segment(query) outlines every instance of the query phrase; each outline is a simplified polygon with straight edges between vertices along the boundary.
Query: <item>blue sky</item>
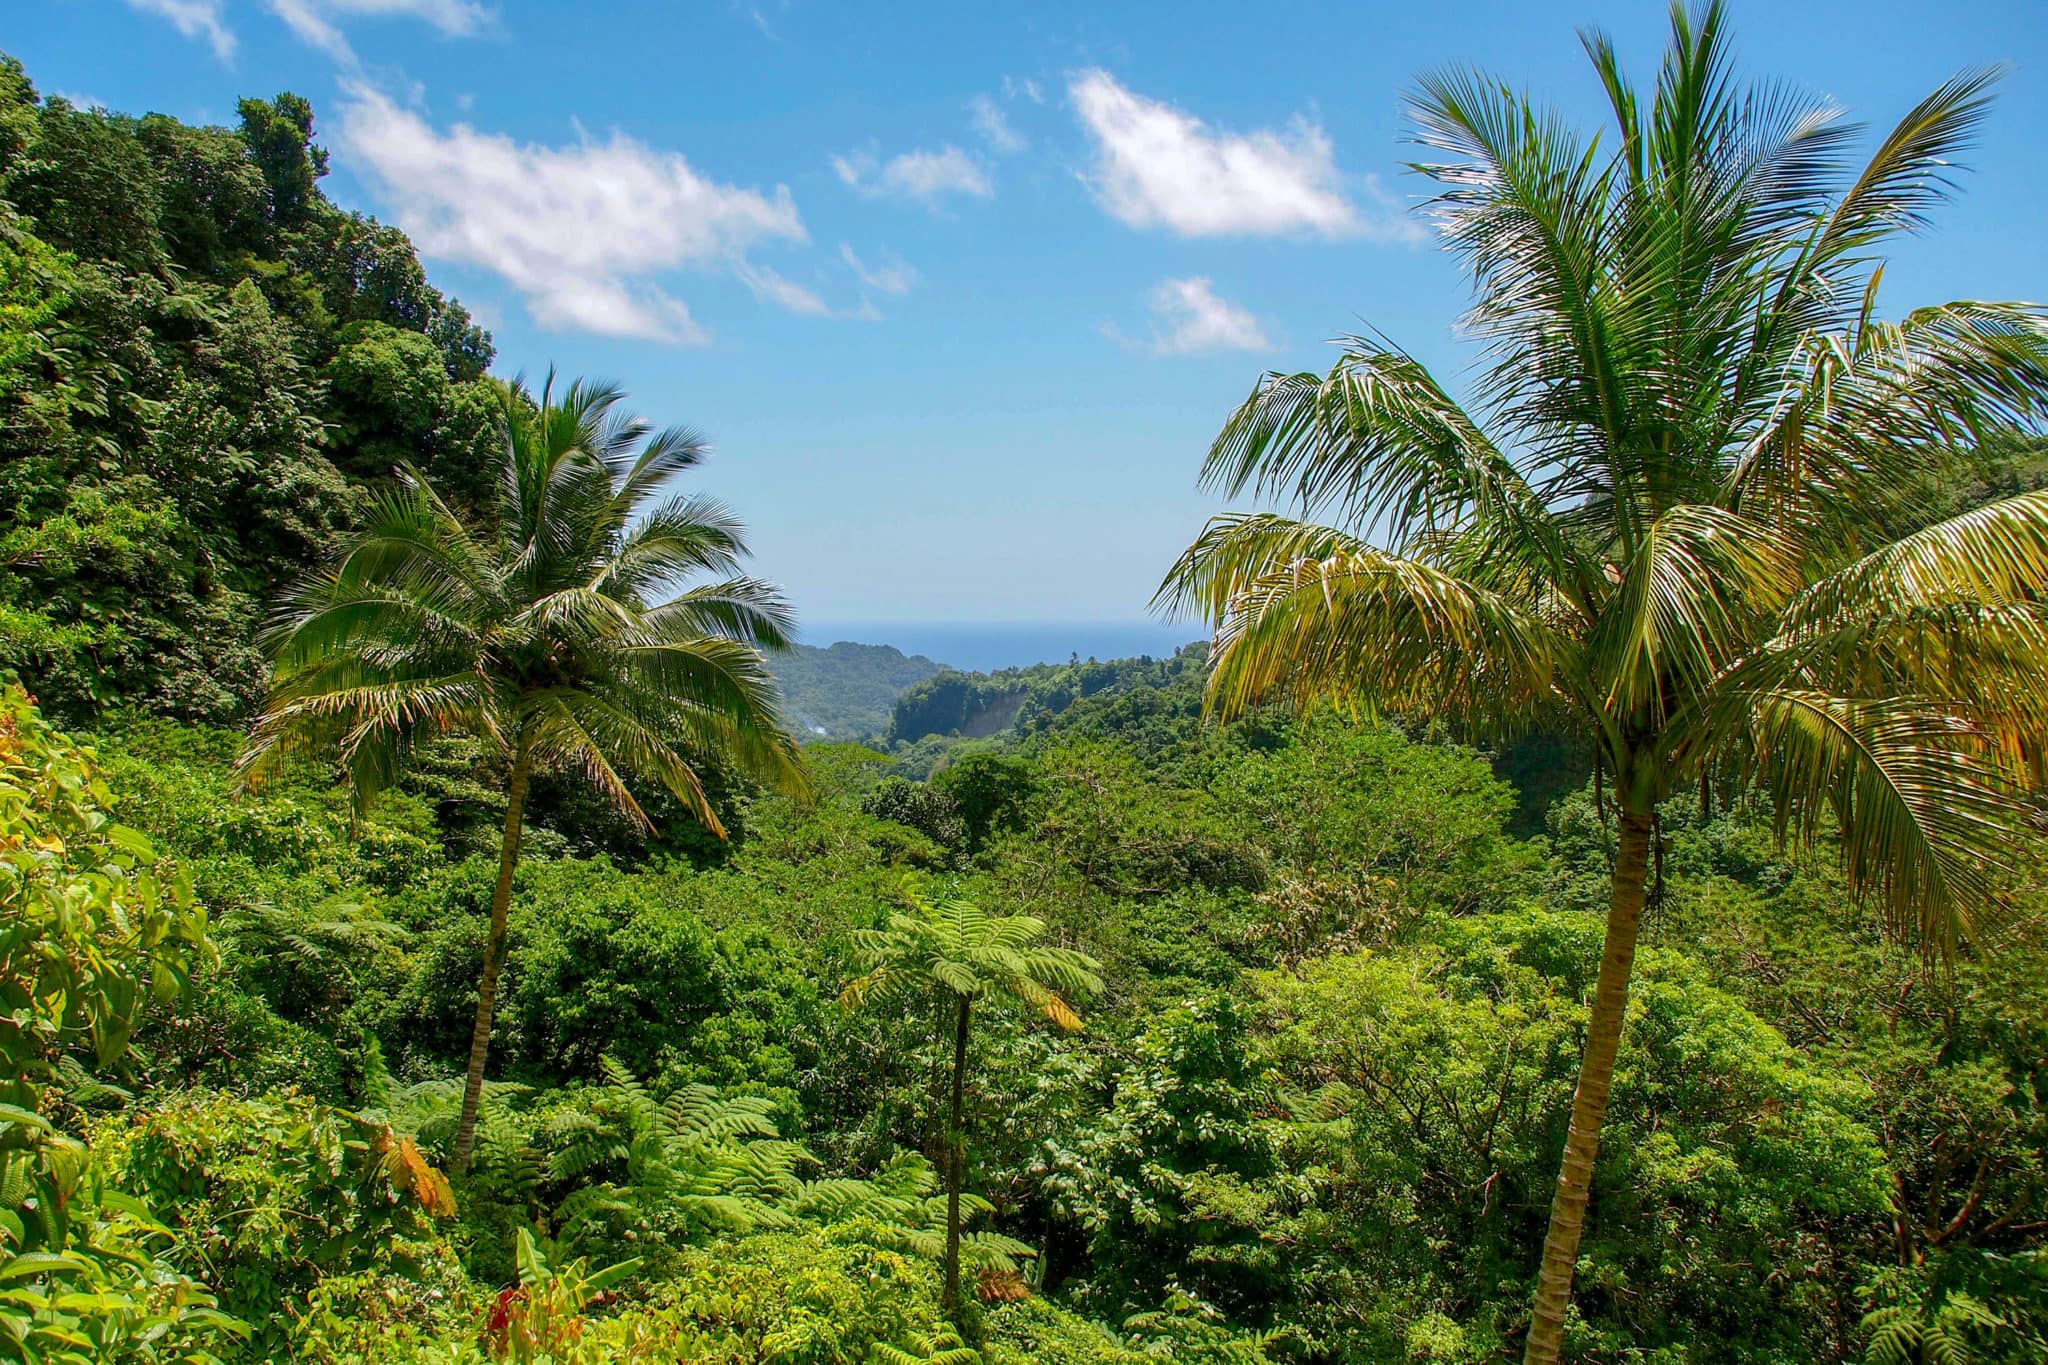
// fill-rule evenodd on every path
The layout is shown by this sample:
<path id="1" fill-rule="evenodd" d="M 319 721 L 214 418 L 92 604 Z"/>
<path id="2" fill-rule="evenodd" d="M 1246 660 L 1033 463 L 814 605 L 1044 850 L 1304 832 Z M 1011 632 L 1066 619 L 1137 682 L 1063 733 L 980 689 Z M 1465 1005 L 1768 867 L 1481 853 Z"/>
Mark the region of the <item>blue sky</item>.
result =
<path id="1" fill-rule="evenodd" d="M 1401 92 L 1421 69 L 1474 63 L 1592 122 L 1600 108 L 1574 29 L 1603 25 L 1641 68 L 1655 61 L 1665 21 L 1655 0 L 1348 5 L 1305 12 L 1242 4 L 825 5 L 796 0 L 551 4 L 501 0 L 19 0 L 0 15 L 0 46 L 23 60 L 42 90 L 124 111 L 230 123 L 236 98 L 291 89 L 312 98 L 333 163 L 328 195 L 412 231 L 435 279 L 494 331 L 501 373 L 547 368 L 620 379 L 643 414 L 708 430 L 719 450 L 700 482 L 734 503 L 753 528 L 758 572 L 783 583 L 811 621 L 1136 620 L 1164 568 L 1215 505 L 1192 484 L 1207 439 L 1264 368 L 1323 367 L 1329 335 L 1372 325 L 1447 372 L 1465 360 L 1451 333 L 1464 285 L 1406 210 L 1421 188 L 1402 168 Z M 1897 251 L 1884 284 L 1892 310 L 1944 297 L 2048 297 L 2048 5 L 2039 0 L 1735 2 L 1734 26 L 1749 74 L 1789 77 L 1882 125 L 1961 65 L 2003 61 L 2014 67 L 1957 202 L 1932 234 Z"/>

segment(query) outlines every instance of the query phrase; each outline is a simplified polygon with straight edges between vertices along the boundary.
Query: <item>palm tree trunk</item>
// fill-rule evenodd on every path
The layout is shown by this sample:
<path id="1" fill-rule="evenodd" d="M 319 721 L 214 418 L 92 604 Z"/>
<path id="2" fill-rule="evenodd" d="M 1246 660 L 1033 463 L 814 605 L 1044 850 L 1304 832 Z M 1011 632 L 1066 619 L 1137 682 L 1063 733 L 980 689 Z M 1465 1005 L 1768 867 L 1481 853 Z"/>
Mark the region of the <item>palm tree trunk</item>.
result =
<path id="1" fill-rule="evenodd" d="M 1603 953 L 1589 1018 L 1580 1072 L 1537 1283 L 1532 1321 L 1525 1347 L 1524 1365 L 1553 1365 L 1560 1359 L 1564 1322 L 1627 1002 L 1631 971 L 1645 896 L 1652 825 L 1649 813 L 1624 812 L 1620 819 Z"/>
<path id="2" fill-rule="evenodd" d="M 963 1102 L 971 1004 L 968 996 L 960 995 L 958 1000 L 954 1034 L 954 1053 L 947 1138 L 947 1235 L 944 1266 L 944 1307 L 957 1322 L 960 1306 L 960 1201 L 964 1181 L 965 1143 L 963 1124 Z"/>
<path id="3" fill-rule="evenodd" d="M 493 1020 L 498 982 L 504 958 L 512 885 L 519 854 L 524 801 L 530 775 L 530 755 L 527 738 L 521 735 L 508 784 L 508 800 L 497 879 L 493 894 L 490 929 L 486 946 L 477 1011 L 467 1067 L 461 1113 L 451 1166 L 456 1174 L 466 1173 L 472 1154 Z"/>

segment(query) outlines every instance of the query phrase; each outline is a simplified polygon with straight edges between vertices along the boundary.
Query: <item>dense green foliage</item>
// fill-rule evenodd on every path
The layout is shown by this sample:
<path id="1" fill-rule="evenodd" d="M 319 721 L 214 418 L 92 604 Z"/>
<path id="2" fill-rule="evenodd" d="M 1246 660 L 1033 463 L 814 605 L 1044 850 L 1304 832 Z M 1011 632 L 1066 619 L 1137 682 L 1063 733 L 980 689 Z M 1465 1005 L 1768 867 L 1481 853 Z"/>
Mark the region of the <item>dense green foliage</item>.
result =
<path id="1" fill-rule="evenodd" d="M 231 735 L 148 721 L 102 737 L 99 761 L 127 819 L 176 856 L 197 900 L 215 907 L 220 958 L 144 1022 L 134 1074 L 74 1121 L 127 1189 L 179 1231 L 165 1262 L 202 1278 L 268 1349 L 308 1360 L 478 1360 L 515 1351 L 512 1330 L 571 1334 L 588 1359 L 722 1359 L 859 1360 L 877 1340 L 913 1354 L 940 1334 L 951 1027 L 912 991 L 847 1011 L 833 1001 L 875 961 L 866 934 L 925 889 L 1013 907 L 1100 960 L 1107 991 L 1072 1037 L 979 1010 L 967 1063 L 963 1187 L 983 1348 L 995 1359 L 1190 1359 L 1486 1360 L 1519 1330 L 1595 951 L 1611 826 L 1584 791 L 1558 804 L 1543 840 L 1506 834 L 1515 795 L 1472 753 L 1330 719 L 1205 733 L 1138 763 L 1113 731 L 958 759 L 1014 803 L 973 849 L 869 812 L 888 760 L 820 747 L 815 805 L 759 797 L 747 837 L 717 866 L 654 859 L 631 871 L 538 827 L 514 900 L 501 1029 L 475 1163 L 445 1217 L 432 1168 L 451 1142 L 492 864 L 463 850 L 466 796 L 424 770 L 358 821 L 317 769 L 296 770 L 260 797 L 227 803 Z M 1877 937 L 1824 858 L 1787 860 L 1756 813 L 1669 808 L 1664 887 L 1625 1048 L 1574 1347 L 1590 1359 L 1862 1360 L 1870 1316 L 1967 1335 L 1977 1360 L 2022 1361 L 2040 1347 L 2048 1176 L 2042 889 L 2026 883 L 2017 950 L 1943 974 Z M 546 1307 L 556 1280 L 532 1283 L 508 1319 L 498 1290 L 519 1283 L 522 1229 L 551 1267 L 632 1265 L 597 1305 Z"/>
<path id="2" fill-rule="evenodd" d="M 455 725 L 412 733 L 365 806 L 325 741 L 285 756 L 261 791 L 235 787 L 264 673 L 254 623 L 349 533 L 434 488 L 454 518 L 491 530 L 506 429 L 545 410 L 485 377 L 489 343 L 425 281 L 404 237 L 328 205 L 303 100 L 245 101 L 236 131 L 115 117 L 40 100 L 12 66 L 0 92 L 0 661 L 19 673 L 0 700 L 0 1361 L 298 1361 L 311 1365 L 672 1362 L 1300 1365 L 1500 1361 L 1525 1336 L 1619 838 L 1613 800 L 1570 737 L 1544 728 L 1494 754 L 1440 731 L 1310 707 L 1204 720 L 1205 652 L 965 675 L 863 647 L 774 659 L 799 711 L 831 732 L 804 749 L 809 791 L 770 791 L 733 752 L 691 752 L 705 805 L 644 794 L 636 822 L 558 754 L 534 767 L 509 894 L 496 897 L 513 755 Z M 1650 892 L 1565 1351 L 1581 1363 L 2038 1361 L 2048 1354 L 2048 886 L 2037 817 L 1999 878 L 2004 937 L 1933 963 L 1885 935 L 1846 884 L 1826 822 L 1810 850 L 1787 849 L 1768 800 L 1712 782 L 1659 804 Z M 2001 438 L 1897 496 L 1927 519 L 2043 483 L 2045 446 Z M 470 1168 L 451 1174 L 493 911 L 504 912 L 496 1013 Z M 958 1231 L 960 1303 L 946 1304 L 946 1250 Z"/>
<path id="3" fill-rule="evenodd" d="M 486 371 L 490 339 L 430 284 L 404 234 L 328 204 L 316 186 L 327 159 L 312 139 L 312 112 L 298 96 L 242 101 L 239 129 L 189 127 L 160 114 L 135 119 L 39 98 L 17 62 L 0 57 L 0 664 L 37 678 L 37 694 L 55 715 L 84 720 L 115 704 L 224 723 L 243 714 L 265 682 L 253 637 L 277 589 L 305 572 L 401 458 L 426 469 L 452 497 L 475 498 L 488 486 L 499 404 Z"/>
<path id="4" fill-rule="evenodd" d="M 172 1234 L 110 1176 L 105 1151 L 80 1140 L 81 1106 L 124 1093 L 117 1085 L 147 1001 L 174 996 L 207 951 L 204 914 L 176 865 L 161 865 L 147 837 L 111 817 L 112 795 L 92 766 L 91 754 L 48 728 L 17 688 L 0 692 L 0 996 L 8 1009 L 0 1028 L 0 1284 L 0 1358 L 56 1362 L 204 1360 L 208 1344 L 233 1339 L 242 1325 L 218 1312 L 208 1285 L 182 1275 L 162 1252 Z"/>

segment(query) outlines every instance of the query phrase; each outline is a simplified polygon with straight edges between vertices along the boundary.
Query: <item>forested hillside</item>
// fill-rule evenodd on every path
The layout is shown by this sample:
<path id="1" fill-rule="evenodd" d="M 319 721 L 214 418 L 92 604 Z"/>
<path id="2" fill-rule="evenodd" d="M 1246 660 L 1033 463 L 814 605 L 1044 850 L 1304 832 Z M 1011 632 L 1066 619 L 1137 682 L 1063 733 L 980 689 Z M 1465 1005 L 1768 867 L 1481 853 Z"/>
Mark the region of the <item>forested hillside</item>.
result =
<path id="1" fill-rule="evenodd" d="M 790 721 L 806 739 L 867 742 L 886 734 L 894 706 L 906 690 L 942 671 L 943 666 L 921 655 L 906 656 L 892 646 L 839 641 L 825 647 L 796 644 L 772 657 L 770 662 L 786 702 Z"/>
<path id="2" fill-rule="evenodd" d="M 1027 734 L 1043 729 L 1053 717 L 1084 700 L 1096 699 L 1097 710 L 1114 698 L 1127 697 L 1142 709 L 1158 691 L 1198 689 L 1207 648 L 1197 643 L 1168 659 L 1145 658 L 1046 664 L 981 673 L 949 670 L 916 683 L 897 698 L 885 736 L 891 744 L 914 744 L 930 736 L 984 738 L 1008 732 Z"/>
<path id="3" fill-rule="evenodd" d="M 1481 1365 L 1543 1352 L 1584 1365 L 2027 1365 L 2048 1358 L 2048 824 L 2037 780 L 2048 734 L 2048 326 L 2016 305 L 1968 304 L 1933 318 L 1935 358 L 1888 332 L 1818 333 L 1764 365 L 1725 337 L 1776 299 L 1810 330 L 1867 295 L 1780 280 L 1819 254 L 1804 151 L 1762 177 L 1770 101 L 1684 102 L 1721 63 L 1680 16 L 1655 115 L 1669 124 L 1593 180 L 1628 211 L 1583 247 L 1618 388 L 1652 434 L 1559 437 L 1539 485 L 1402 356 L 1359 338 L 1333 376 L 1269 376 L 1228 425 L 1209 472 L 1224 491 L 1300 494 L 1303 516 L 1222 516 L 1163 574 L 1205 640 L 1174 655 L 966 674 L 881 646 L 789 647 L 797 622 L 729 510 L 701 493 L 695 435 L 634 417 L 615 388 L 492 377 L 490 339 L 428 282 L 405 235 L 327 202 L 313 110 L 291 94 L 241 103 L 235 129 L 78 109 L 0 71 L 0 1127 L 0 1362 L 364 1365 L 974 1365 Z M 1558 304 L 1541 266 L 1511 262 L 1528 204 L 1465 224 L 1498 297 L 1486 325 Z M 1730 394 L 1803 424 L 1680 462 L 1724 400 L 1664 401 L 1738 353 Z M 1550 123 L 1502 94 L 1489 128 L 1590 196 Z M 1581 390 L 1545 371 L 1525 433 L 1548 439 Z M 1929 133 L 1883 185 L 1931 184 L 1954 146 Z M 1747 385 L 1817 373 L 1831 401 L 1752 399 Z M 1847 236 L 1857 263 L 1917 199 Z M 1560 1278 L 1557 1210 L 1585 1195 Z M 1879 396 L 1857 366 L 1907 352 Z M 1585 1163 L 1587 1076 L 1604 1098 Z M 1334 509 L 1398 535 L 1311 523 Z M 1545 366 L 1569 328 L 1530 331 Z"/>
<path id="4" fill-rule="evenodd" d="M 327 166 L 306 101 L 292 95 L 241 101 L 238 128 L 195 128 L 158 114 L 134 119 L 40 98 L 18 63 L 7 58 L 0 73 L 0 517 L 0 662 L 37 679 L 36 692 L 53 715 L 84 722 L 121 706 L 222 723 L 245 715 L 267 677 L 253 640 L 279 589 L 312 567 L 402 461 L 428 472 L 451 497 L 474 502 L 488 494 L 501 404 L 487 377 L 492 343 L 462 308 L 430 285 L 404 234 L 327 202 L 318 186 Z"/>

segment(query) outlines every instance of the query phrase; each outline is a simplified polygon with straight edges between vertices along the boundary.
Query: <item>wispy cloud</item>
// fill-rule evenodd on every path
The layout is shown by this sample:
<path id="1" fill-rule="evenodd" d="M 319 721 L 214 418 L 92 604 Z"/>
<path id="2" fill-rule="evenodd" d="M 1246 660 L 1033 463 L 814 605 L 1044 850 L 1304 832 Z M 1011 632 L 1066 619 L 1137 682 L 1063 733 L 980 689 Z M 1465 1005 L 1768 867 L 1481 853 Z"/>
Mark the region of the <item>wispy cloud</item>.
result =
<path id="1" fill-rule="evenodd" d="M 733 262 L 733 273 L 757 298 L 784 308 L 791 312 L 808 316 L 830 316 L 833 310 L 817 293 L 784 277 L 771 268 L 750 263 L 742 259 Z"/>
<path id="2" fill-rule="evenodd" d="M 339 63 L 353 70 L 360 62 L 342 29 L 341 20 L 357 18 L 404 18 L 423 21 L 448 37 L 469 37 L 484 31 L 496 20 L 496 12 L 478 0 L 266 0 L 270 9 L 303 41 L 323 51 Z M 181 4 L 189 0 L 170 0 Z"/>
<path id="3" fill-rule="evenodd" d="M 900 260 L 893 257 L 872 266 L 861 259 L 849 243 L 841 242 L 840 255 L 863 286 L 880 293 L 895 296 L 903 295 L 915 286 L 918 277 L 914 269 Z"/>
<path id="4" fill-rule="evenodd" d="M 132 9 L 168 20 L 186 38 L 204 38 L 211 46 L 217 58 L 225 62 L 233 58 L 237 43 L 236 35 L 226 26 L 223 16 L 223 0 L 126 0 Z"/>
<path id="5" fill-rule="evenodd" d="M 1014 78 L 1005 74 L 1002 80 L 1002 87 L 1006 97 L 1014 99 L 1021 96 L 1036 104 L 1044 104 L 1043 90 L 1037 81 L 1029 78 Z"/>
<path id="6" fill-rule="evenodd" d="M 351 46 L 341 30 L 323 15 L 314 0 L 267 0 L 270 9 L 302 41 L 325 52 L 334 60 L 351 69 L 360 64 Z"/>
<path id="7" fill-rule="evenodd" d="M 1151 291 L 1148 299 L 1153 321 L 1151 338 L 1141 341 L 1126 339 L 1113 325 L 1103 328 L 1113 340 L 1159 355 L 1186 355 L 1231 350 L 1261 350 L 1271 344 L 1259 320 L 1247 310 L 1217 295 L 1209 277 L 1193 277 L 1164 280 Z"/>
<path id="8" fill-rule="evenodd" d="M 763 36 L 774 42 L 781 42 L 781 37 L 774 22 L 770 16 L 770 9 L 779 17 L 788 7 L 788 0 L 735 0 L 733 8 L 745 15 Z"/>
<path id="9" fill-rule="evenodd" d="M 957 146 L 948 145 L 936 150 L 918 149 L 902 153 L 883 161 L 873 148 L 832 158 L 832 165 L 842 181 L 863 197 L 915 199 L 931 206 L 950 194 L 987 198 L 994 194 L 993 184 L 978 162 Z"/>
<path id="10" fill-rule="evenodd" d="M 1329 237 L 1360 235 L 1388 240 L 1419 240 L 1421 226 L 1381 210 L 1363 211 L 1346 195 L 1330 139 L 1319 125 L 1297 116 L 1285 131 L 1261 130 L 1240 134 L 1219 131 L 1174 106 L 1133 93 L 1098 68 L 1078 73 L 1069 84 L 1069 98 L 1095 145 L 1094 162 L 1085 178 L 1104 209 L 1122 222 L 1137 228 L 1161 227 L 1182 236 L 1314 234 Z"/>
<path id="11" fill-rule="evenodd" d="M 699 175 L 679 153 L 659 151 L 622 134 L 558 147 L 520 142 L 459 123 L 443 131 L 374 89 L 355 84 L 340 112 L 338 143 L 376 187 L 424 254 L 485 268 L 518 289 L 537 321 L 552 327 L 681 343 L 703 343 L 709 336 L 684 304 L 653 282 L 662 273 L 681 268 L 733 276 L 763 298 L 800 313 L 826 311 L 816 295 L 747 259 L 748 249 L 763 242 L 808 240 L 795 203 L 783 185 L 770 192 L 718 183 Z"/>
<path id="12" fill-rule="evenodd" d="M 983 139 L 999 153 L 1013 153 L 1024 149 L 1028 144 L 1026 139 L 1014 130 L 1000 106 L 989 95 L 981 94 L 974 97 L 969 106 L 973 126 Z"/>

